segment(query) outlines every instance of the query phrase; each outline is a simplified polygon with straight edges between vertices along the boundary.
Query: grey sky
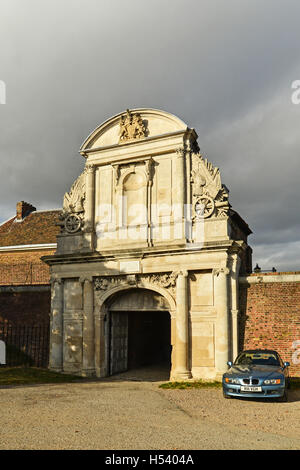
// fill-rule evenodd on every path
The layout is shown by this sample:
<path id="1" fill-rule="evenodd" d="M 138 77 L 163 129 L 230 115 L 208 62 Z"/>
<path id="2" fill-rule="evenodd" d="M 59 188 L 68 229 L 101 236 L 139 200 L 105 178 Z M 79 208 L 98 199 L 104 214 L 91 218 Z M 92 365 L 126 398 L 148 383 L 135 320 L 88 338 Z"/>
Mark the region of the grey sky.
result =
<path id="1" fill-rule="evenodd" d="M 0 155 L 1 159 L 0 220 L 5 220 L 13 214 L 17 200 L 26 200 L 40 209 L 61 207 L 63 195 L 83 168 L 84 161 L 77 151 L 88 134 L 103 121 L 126 108 L 151 107 L 174 113 L 197 131 L 202 154 L 221 169 L 222 181 L 229 187 L 231 204 L 249 224 L 254 233 L 249 239 L 254 251 L 253 260 L 265 269 L 300 270 L 300 218 L 299 214 L 300 146 L 300 105 L 291 104 L 292 82 L 300 78 L 300 4 L 297 0 L 92 0 L 0 0 L 0 79 L 6 82 L 8 103 L 0 106 Z"/>

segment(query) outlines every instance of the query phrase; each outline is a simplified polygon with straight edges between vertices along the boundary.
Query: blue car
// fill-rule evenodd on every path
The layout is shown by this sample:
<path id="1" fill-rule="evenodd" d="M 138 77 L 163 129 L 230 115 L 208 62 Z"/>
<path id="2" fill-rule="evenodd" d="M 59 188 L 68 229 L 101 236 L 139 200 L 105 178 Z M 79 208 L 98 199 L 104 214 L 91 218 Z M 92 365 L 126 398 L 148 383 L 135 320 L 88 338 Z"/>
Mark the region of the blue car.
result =
<path id="1" fill-rule="evenodd" d="M 263 349 L 257 349 L 255 350 L 245 350 L 239 354 L 234 363 L 228 361 L 229 370 L 223 376 L 222 382 L 223 390 L 223 395 L 225 398 L 236 397 L 262 398 L 276 398 L 280 401 L 288 401 L 289 375 L 289 369 L 290 364 L 287 362 L 284 363 L 277 352 L 273 350 Z"/>

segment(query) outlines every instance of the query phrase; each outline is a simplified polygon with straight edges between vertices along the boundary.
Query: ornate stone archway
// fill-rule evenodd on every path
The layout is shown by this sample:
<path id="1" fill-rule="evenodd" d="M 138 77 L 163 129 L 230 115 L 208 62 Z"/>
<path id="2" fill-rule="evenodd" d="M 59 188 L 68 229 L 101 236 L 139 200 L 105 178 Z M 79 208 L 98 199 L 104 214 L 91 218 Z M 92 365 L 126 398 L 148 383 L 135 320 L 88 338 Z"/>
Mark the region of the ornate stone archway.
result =
<path id="1" fill-rule="evenodd" d="M 52 298 L 50 360 L 50 369 L 85 375 L 106 376 L 104 329 L 107 302 L 114 294 L 135 288 L 150 289 L 165 298 L 170 308 L 173 350 L 171 378 L 176 380 L 190 378 L 219 379 L 227 369 L 227 361 L 235 357 L 238 351 L 238 275 L 251 271 L 251 250 L 246 241 L 251 231 L 246 223 L 232 208 L 229 202 L 229 190 L 222 184 L 220 171 L 201 155 L 195 131 L 178 118 L 164 111 L 149 109 L 136 109 L 123 112 L 107 120 L 93 131 L 81 146 L 80 153 L 86 160 L 85 169 L 65 195 L 61 217 L 61 233 L 57 238 L 57 251 L 55 255 L 42 258 L 51 266 L 52 280 Z M 123 217 L 124 195 L 128 197 L 132 209 L 136 203 L 144 205 L 143 217 L 128 220 Z"/>
<path id="2" fill-rule="evenodd" d="M 130 291 L 137 289 L 146 290 L 150 292 L 159 294 L 168 307 L 168 311 L 170 315 L 171 329 L 171 337 L 172 353 L 170 377 L 174 377 L 180 373 L 176 368 L 176 364 L 183 361 L 186 365 L 180 372 L 186 377 L 190 377 L 190 373 L 188 370 L 187 350 L 188 346 L 186 342 L 185 357 L 178 360 L 179 350 L 176 349 L 177 340 L 179 339 L 176 330 L 177 307 L 176 300 L 176 282 L 178 277 L 182 273 L 172 273 L 160 273 L 145 275 L 108 276 L 96 277 L 94 280 L 94 285 L 95 307 L 94 311 L 95 323 L 95 367 L 96 375 L 100 377 L 108 375 L 108 367 L 105 322 L 107 318 L 109 302 L 117 295 L 123 292 Z M 153 308 L 148 305 L 148 309 Z M 186 315 L 186 324 L 188 319 Z"/>

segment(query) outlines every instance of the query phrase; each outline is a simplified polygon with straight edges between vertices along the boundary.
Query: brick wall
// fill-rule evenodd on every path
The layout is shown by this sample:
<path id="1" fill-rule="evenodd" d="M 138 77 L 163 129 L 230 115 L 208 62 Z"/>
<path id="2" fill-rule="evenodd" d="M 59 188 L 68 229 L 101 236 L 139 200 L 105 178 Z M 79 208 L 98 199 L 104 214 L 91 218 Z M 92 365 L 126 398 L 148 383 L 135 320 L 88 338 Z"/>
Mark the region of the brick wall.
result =
<path id="1" fill-rule="evenodd" d="M 38 262 L 43 264 L 40 258 L 45 255 L 46 256 L 51 255 L 55 253 L 55 249 L 38 249 L 34 250 L 30 250 L 10 251 L 4 251 L 0 253 L 0 264 L 17 264 L 26 262 L 33 263 L 38 263 Z"/>
<path id="2" fill-rule="evenodd" d="M 0 292 L 0 322 L 5 322 L 11 325 L 45 325 L 49 324 L 50 318 L 51 298 L 50 287 L 49 285 L 49 290 L 41 291 L 27 291 L 24 289 L 23 291 L 7 292 Z"/>
<path id="3" fill-rule="evenodd" d="M 49 266 L 41 261 L 41 256 L 53 254 L 55 250 L 29 250 L 5 252 L 0 252 L 0 322 L 4 321 L 10 324 L 34 325 L 49 324 L 50 304 L 50 275 Z"/>
<path id="4" fill-rule="evenodd" d="M 54 250 L 41 250 L 25 251 L 26 250 L 18 252 L 0 252 L 0 286 L 19 285 L 26 285 L 49 284 L 50 275 L 49 266 L 42 262 L 40 258 L 44 255 L 50 255 L 54 253 Z"/>
<path id="5" fill-rule="evenodd" d="M 290 372 L 292 376 L 300 377 L 300 272 L 292 272 L 288 273 L 283 273 L 253 274 L 244 278 L 240 278 L 240 349 L 261 348 L 268 348 L 277 350 L 284 361 L 289 361 L 291 365 Z"/>

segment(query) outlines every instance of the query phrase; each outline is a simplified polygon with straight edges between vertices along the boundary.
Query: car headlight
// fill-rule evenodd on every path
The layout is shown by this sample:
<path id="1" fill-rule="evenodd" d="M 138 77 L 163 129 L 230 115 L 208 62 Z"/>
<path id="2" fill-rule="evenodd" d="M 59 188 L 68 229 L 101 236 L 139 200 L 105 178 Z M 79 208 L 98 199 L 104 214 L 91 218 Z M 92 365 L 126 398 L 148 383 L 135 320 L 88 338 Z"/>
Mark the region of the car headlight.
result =
<path id="1" fill-rule="evenodd" d="M 234 378 L 230 378 L 226 377 L 225 380 L 226 383 L 233 384 L 239 384 L 239 380 Z"/>
<path id="2" fill-rule="evenodd" d="M 268 385 L 272 385 L 279 384 L 281 383 L 281 379 L 267 379 L 269 380 L 265 380 L 264 383 L 264 384 Z"/>

